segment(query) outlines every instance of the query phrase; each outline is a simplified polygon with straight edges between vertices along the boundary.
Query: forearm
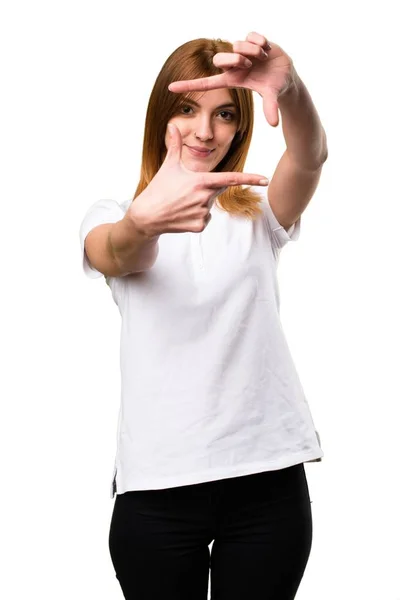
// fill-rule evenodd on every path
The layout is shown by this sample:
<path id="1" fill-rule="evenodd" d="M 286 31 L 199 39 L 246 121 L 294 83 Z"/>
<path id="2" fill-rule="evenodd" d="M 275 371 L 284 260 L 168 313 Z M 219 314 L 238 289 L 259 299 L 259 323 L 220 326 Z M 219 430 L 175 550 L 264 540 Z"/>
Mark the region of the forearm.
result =
<path id="1" fill-rule="evenodd" d="M 113 226 L 110 230 L 108 239 L 110 251 L 115 262 L 122 276 L 132 273 L 146 270 L 152 267 L 158 255 L 158 237 L 150 238 L 139 231 L 130 215 L 129 210 L 123 219 L 113 224 Z"/>
<path id="2" fill-rule="evenodd" d="M 293 84 L 285 91 L 278 96 L 278 105 L 282 120 L 282 128 L 288 152 L 301 167 L 311 170 L 318 169 L 326 159 L 328 153 L 326 135 L 318 114 L 307 88 L 294 69 Z"/>

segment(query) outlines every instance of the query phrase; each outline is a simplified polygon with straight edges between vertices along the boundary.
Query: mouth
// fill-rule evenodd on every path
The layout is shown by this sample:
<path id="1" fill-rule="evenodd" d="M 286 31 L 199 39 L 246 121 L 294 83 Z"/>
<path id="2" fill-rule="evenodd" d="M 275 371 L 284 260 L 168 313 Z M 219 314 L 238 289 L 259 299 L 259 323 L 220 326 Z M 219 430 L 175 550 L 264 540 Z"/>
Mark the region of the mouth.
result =
<path id="1" fill-rule="evenodd" d="M 194 156 L 202 158 L 206 158 L 215 150 L 199 150 L 186 145 L 190 153 Z"/>

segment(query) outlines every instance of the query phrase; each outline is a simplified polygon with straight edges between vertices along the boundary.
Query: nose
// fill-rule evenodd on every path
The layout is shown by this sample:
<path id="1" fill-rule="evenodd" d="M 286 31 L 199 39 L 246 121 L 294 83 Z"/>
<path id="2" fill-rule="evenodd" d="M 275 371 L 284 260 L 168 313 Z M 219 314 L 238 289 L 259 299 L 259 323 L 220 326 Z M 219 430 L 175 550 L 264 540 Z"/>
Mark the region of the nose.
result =
<path id="1" fill-rule="evenodd" d="M 203 117 L 199 118 L 194 127 L 195 135 L 199 140 L 204 141 L 208 140 L 213 138 L 213 130 L 211 122 L 209 118 L 205 114 Z"/>

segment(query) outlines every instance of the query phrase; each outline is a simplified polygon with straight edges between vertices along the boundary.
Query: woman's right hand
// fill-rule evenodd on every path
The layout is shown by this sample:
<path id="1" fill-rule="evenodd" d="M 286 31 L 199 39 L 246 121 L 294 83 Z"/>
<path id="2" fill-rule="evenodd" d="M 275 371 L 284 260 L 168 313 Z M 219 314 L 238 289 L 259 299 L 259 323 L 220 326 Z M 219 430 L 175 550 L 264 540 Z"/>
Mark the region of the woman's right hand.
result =
<path id="1" fill-rule="evenodd" d="M 210 210 L 216 197 L 224 191 L 228 186 L 249 185 L 269 185 L 259 183 L 264 176 L 239 172 L 201 172 L 191 171 L 186 168 L 181 160 L 182 146 L 182 140 L 180 132 L 177 126 L 173 124 L 169 147 L 164 161 L 159 170 L 143 192 L 135 198 L 127 212 L 127 217 L 131 217 L 138 231 L 150 239 L 165 233 L 200 232 L 204 230 L 211 218 Z"/>

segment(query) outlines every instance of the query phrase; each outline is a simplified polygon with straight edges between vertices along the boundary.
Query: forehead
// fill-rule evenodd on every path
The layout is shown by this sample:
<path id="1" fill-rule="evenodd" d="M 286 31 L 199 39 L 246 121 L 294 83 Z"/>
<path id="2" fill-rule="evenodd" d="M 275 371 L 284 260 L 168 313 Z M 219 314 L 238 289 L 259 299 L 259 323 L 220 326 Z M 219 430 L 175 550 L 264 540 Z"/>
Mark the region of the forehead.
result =
<path id="1" fill-rule="evenodd" d="M 202 92 L 193 92 L 186 95 L 189 97 L 200 105 L 203 106 L 219 105 L 225 103 L 229 103 L 233 101 L 233 98 L 228 88 L 219 88 L 221 89 L 209 90 Z"/>

